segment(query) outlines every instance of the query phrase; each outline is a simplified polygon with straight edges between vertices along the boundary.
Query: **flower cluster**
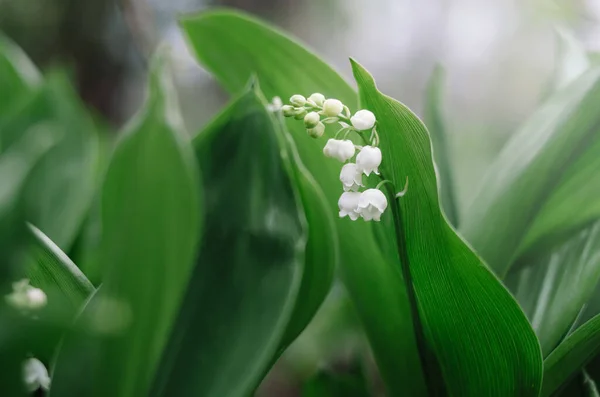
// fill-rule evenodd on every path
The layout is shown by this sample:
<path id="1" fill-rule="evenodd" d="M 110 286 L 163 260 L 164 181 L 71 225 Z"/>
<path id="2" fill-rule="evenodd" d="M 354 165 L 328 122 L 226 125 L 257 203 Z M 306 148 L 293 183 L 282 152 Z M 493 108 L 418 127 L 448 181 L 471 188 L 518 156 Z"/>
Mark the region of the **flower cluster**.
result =
<path id="1" fill-rule="evenodd" d="M 388 204 L 385 194 L 377 188 L 358 191 L 365 186 L 363 182 L 363 175 L 380 174 L 378 169 L 382 160 L 382 153 L 378 147 L 379 141 L 376 129 L 376 117 L 370 110 L 359 110 L 352 117 L 349 108 L 337 99 L 326 98 L 321 93 L 315 93 L 306 98 L 301 95 L 293 95 L 290 99 L 290 104 L 281 106 L 281 111 L 285 117 L 292 117 L 298 120 L 303 120 L 309 136 L 316 138 L 323 136 L 327 124 L 337 123 L 342 127 L 335 133 L 334 138 L 328 140 L 323 150 L 324 155 L 338 160 L 345 163 L 341 169 L 340 178 L 344 190 L 339 199 L 338 204 L 340 217 L 348 216 L 352 220 L 357 220 L 360 216 L 366 221 L 379 221 Z M 354 133 L 369 145 L 363 146 L 357 146 L 349 137 L 349 133 Z M 351 162 L 354 157 L 355 161 Z"/>
<path id="2" fill-rule="evenodd" d="M 32 310 L 37 310 L 43 308 L 47 302 L 47 297 L 43 290 L 30 285 L 28 279 L 24 279 L 13 283 L 13 289 L 12 293 L 6 296 L 7 302 L 16 308 L 27 311 Z"/>

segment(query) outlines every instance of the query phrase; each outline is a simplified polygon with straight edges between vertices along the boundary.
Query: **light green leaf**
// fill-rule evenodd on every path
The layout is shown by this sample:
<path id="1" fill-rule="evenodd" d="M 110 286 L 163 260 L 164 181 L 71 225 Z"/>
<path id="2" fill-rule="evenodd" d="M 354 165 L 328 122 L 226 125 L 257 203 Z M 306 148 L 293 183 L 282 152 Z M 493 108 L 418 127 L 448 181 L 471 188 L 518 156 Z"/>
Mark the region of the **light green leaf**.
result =
<path id="1" fill-rule="evenodd" d="M 283 139 L 265 105 L 259 97 L 255 87 L 241 96 L 223 113 L 195 138 L 194 143 L 206 194 L 206 221 L 198 259 L 183 306 L 167 347 L 152 392 L 151 396 L 177 396 L 181 395 L 246 397 L 252 393 L 275 356 L 293 310 L 300 286 L 306 241 L 305 221 L 298 195 L 295 190 L 289 155 L 283 145 Z"/>
<path id="2" fill-rule="evenodd" d="M 4 117 L 6 110 L 12 106 L 24 96 L 33 91 L 35 87 L 41 83 L 41 78 L 40 74 L 31 61 L 22 50 L 6 37 L 0 33 L 0 94 L 0 123 Z"/>
<path id="3" fill-rule="evenodd" d="M 542 392 L 540 396 L 545 397 L 551 396 L 558 391 L 583 368 L 583 366 L 600 353 L 600 316 L 596 316 L 579 328 L 565 339 L 544 361 L 544 374 Z"/>
<path id="4" fill-rule="evenodd" d="M 377 125 L 383 157 L 380 170 L 383 178 L 391 181 L 396 187 L 389 196 L 391 212 L 383 216 L 394 216 L 401 263 L 394 264 L 399 272 L 401 267 L 410 273 L 416 296 L 415 308 L 421 321 L 425 338 L 441 368 L 443 380 L 432 373 L 430 363 L 426 361 L 431 390 L 439 389 L 438 382 L 444 382 L 449 396 L 537 396 L 541 381 L 542 359 L 538 341 L 525 316 L 514 299 L 471 249 L 461 239 L 446 221 L 440 208 L 428 131 L 419 119 L 404 105 L 378 91 L 372 76 L 359 64 L 352 62 L 354 75 L 358 85 L 362 105 L 375 113 L 378 119 Z M 398 199 L 392 198 L 404 185 L 407 177 L 409 181 L 407 194 Z"/>
<path id="5" fill-rule="evenodd" d="M 35 122 L 42 120 L 52 122 L 63 131 L 62 140 L 44 158 L 36 167 L 26 189 L 25 199 L 32 210 L 29 220 L 43 231 L 64 251 L 68 251 L 88 211 L 99 180 L 99 148 L 98 137 L 93 123 L 70 84 L 62 73 L 55 72 L 49 76 L 46 82 L 40 88 L 13 107 L 0 121 L 0 136 L 3 148 L 8 148 Z"/>
<path id="6" fill-rule="evenodd" d="M 572 232 L 600 217 L 600 206 L 594 205 L 581 216 L 575 214 L 580 211 L 582 202 L 589 203 L 596 199 L 599 186 L 597 177 L 583 184 L 574 180 L 580 176 L 574 169 L 585 169 L 597 161 L 600 136 L 598 129 L 600 115 L 596 110 L 600 95 L 600 70 L 594 69 L 587 72 L 563 89 L 554 94 L 523 126 L 510 140 L 490 168 L 489 173 L 469 211 L 469 215 L 460 226 L 465 237 L 501 277 L 505 276 L 516 257 L 532 250 L 549 250 L 549 246 L 535 246 L 541 241 Z M 567 202 L 559 199 L 564 196 L 568 192 Z"/>
<path id="7" fill-rule="evenodd" d="M 454 189 L 454 180 L 452 176 L 452 167 L 449 155 L 448 139 L 442 112 L 442 92 L 444 81 L 444 71 L 441 66 L 436 65 L 427 87 L 424 117 L 425 124 L 427 125 L 430 133 L 433 149 L 433 154 L 435 163 L 440 177 L 439 186 L 442 207 L 448 220 L 453 226 L 457 227 L 459 218 Z"/>
<path id="8" fill-rule="evenodd" d="M 71 388 L 69 377 L 62 376 L 53 383 L 52 394 L 59 396 L 78 395 L 123 397 L 147 395 L 150 391 L 151 382 L 178 311 L 192 270 L 199 230 L 200 216 L 198 177 L 189 139 L 182 126 L 169 77 L 159 58 L 154 64 L 149 83 L 149 91 L 145 106 L 126 130 L 111 159 L 102 191 L 102 247 L 100 259 L 104 270 L 103 286 L 89 306 L 84 317 L 97 318 L 93 329 L 100 340 L 100 347 L 92 370 L 81 373 L 77 382 L 85 381 L 86 393 Z M 68 372 L 68 365 L 62 363 L 63 369 Z"/>
<path id="9" fill-rule="evenodd" d="M 242 89 L 248 78 L 254 74 L 261 80 L 261 88 L 268 98 L 279 96 L 284 100 L 295 94 L 309 95 L 314 92 L 320 92 L 326 96 L 336 98 L 353 108 L 357 101 L 355 92 L 334 70 L 309 51 L 277 30 L 245 15 L 230 11 L 212 11 L 182 19 L 182 26 L 197 57 L 229 92 L 235 93 Z M 422 396 L 426 389 L 420 367 L 407 296 L 401 274 L 385 260 L 369 224 L 336 218 L 336 227 L 339 240 L 341 273 L 366 331 L 380 370 L 392 395 Z M 338 199 L 342 191 L 339 180 L 340 164 L 336 160 L 324 158 L 321 151 L 330 135 L 315 140 L 309 137 L 300 122 L 291 119 L 288 125 L 301 159 L 324 193 L 329 211 L 336 213 Z"/>
<path id="10" fill-rule="evenodd" d="M 600 222 L 596 222 L 574 236 L 555 250 L 537 259 L 529 265 L 509 273 L 506 282 L 528 316 L 538 336 L 544 355 L 548 355 L 552 351 L 567 332 L 577 317 L 582 308 L 593 293 L 600 279 Z"/>
<path id="11" fill-rule="evenodd" d="M 42 232 L 33 225 L 27 225 L 30 233 L 30 243 L 28 251 L 30 258 L 26 273 L 32 284 L 45 290 L 47 294 L 51 291 L 60 293 L 60 304 L 69 306 L 73 314 L 79 311 L 95 290 L 95 288 L 68 256 Z M 49 304 L 55 304 L 55 296 L 49 296 Z"/>

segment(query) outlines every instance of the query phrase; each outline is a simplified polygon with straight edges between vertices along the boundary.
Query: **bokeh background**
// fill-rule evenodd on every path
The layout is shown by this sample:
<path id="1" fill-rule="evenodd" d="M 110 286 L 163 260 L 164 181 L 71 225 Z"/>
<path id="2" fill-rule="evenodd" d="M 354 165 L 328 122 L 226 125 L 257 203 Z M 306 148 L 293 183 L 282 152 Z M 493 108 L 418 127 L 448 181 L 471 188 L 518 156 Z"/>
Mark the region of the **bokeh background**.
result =
<path id="1" fill-rule="evenodd" d="M 190 0 L 0 0 L 0 30 L 22 47 L 40 68 L 66 67 L 83 100 L 94 113 L 116 128 L 125 123 L 142 102 L 148 55 L 161 42 L 169 42 L 185 121 L 190 131 L 198 131 L 228 99 L 209 75 L 198 66 L 188 51 L 177 24 L 178 15 L 216 6 L 226 6 L 242 9 L 269 21 L 300 38 L 351 81 L 348 56 L 356 58 L 373 73 L 383 91 L 405 103 L 419 114 L 423 107 L 425 87 L 437 63 L 445 69 L 444 110 L 459 209 L 465 211 L 487 165 L 508 138 L 540 102 L 549 89 L 560 51 L 558 36 L 566 34 L 593 51 L 600 51 L 600 0 L 230 0 L 212 1 Z M 341 289 L 337 286 L 316 319 L 275 369 L 261 391 L 263 395 L 294 395 L 296 381 L 324 366 L 340 372 L 352 374 L 354 359 L 369 360 L 357 323 Z M 578 68 L 577 59 L 565 67 Z M 377 375 L 372 375 L 369 382 L 377 382 Z"/>

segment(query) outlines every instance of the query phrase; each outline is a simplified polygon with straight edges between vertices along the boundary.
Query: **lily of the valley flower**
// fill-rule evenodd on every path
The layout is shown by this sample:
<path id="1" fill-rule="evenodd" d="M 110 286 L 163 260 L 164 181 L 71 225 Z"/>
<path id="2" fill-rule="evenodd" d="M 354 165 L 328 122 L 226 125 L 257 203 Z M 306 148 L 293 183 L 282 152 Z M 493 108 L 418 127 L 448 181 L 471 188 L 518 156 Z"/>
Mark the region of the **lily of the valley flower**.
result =
<path id="1" fill-rule="evenodd" d="M 387 207 L 388 205 L 387 199 L 384 193 L 377 189 L 368 189 L 361 193 L 358 202 L 356 212 L 366 221 L 380 221 L 380 217 Z"/>
<path id="2" fill-rule="evenodd" d="M 36 310 L 45 306 L 47 302 L 47 297 L 43 290 L 31 286 L 28 279 L 24 279 L 17 282 L 13 283 L 13 292 L 5 297 L 7 302 L 17 309 L 26 310 Z"/>
<path id="3" fill-rule="evenodd" d="M 320 121 L 320 117 L 318 113 L 316 112 L 310 112 L 304 116 L 304 124 L 307 129 L 313 128 L 318 125 Z"/>
<path id="4" fill-rule="evenodd" d="M 355 146 L 351 140 L 343 140 L 329 139 L 326 145 L 323 150 L 323 153 L 328 157 L 335 158 L 342 162 L 346 161 L 353 157 L 355 152 Z"/>
<path id="5" fill-rule="evenodd" d="M 325 102 L 325 97 L 323 94 L 317 93 L 312 93 L 308 99 L 309 102 L 311 102 L 317 106 L 323 106 L 324 100 Z"/>
<path id="6" fill-rule="evenodd" d="M 325 125 L 321 122 L 319 121 L 313 128 L 309 128 L 308 127 L 307 132 L 312 138 L 317 138 L 321 137 L 324 133 L 325 129 Z"/>
<path id="7" fill-rule="evenodd" d="M 293 95 L 290 99 L 290 103 L 295 106 L 297 107 L 301 107 L 305 105 L 306 103 L 306 99 L 304 96 L 296 94 L 297 95 Z"/>
<path id="8" fill-rule="evenodd" d="M 343 166 L 340 175 L 340 180 L 343 185 L 344 191 L 357 191 L 359 188 L 365 186 L 362 182 L 362 174 L 354 163 L 348 163 Z"/>
<path id="9" fill-rule="evenodd" d="M 343 103 L 340 101 L 336 99 L 328 99 L 324 101 L 323 106 L 323 112 L 325 116 L 329 117 L 333 117 L 337 116 L 343 111 L 344 107 Z"/>
<path id="10" fill-rule="evenodd" d="M 358 219 L 360 215 L 357 211 L 359 200 L 362 194 L 358 192 L 343 192 L 338 201 L 339 213 L 340 218 L 347 216 L 353 221 Z"/>
<path id="11" fill-rule="evenodd" d="M 357 130 L 362 131 L 371 129 L 374 127 L 376 120 L 375 115 L 371 111 L 367 110 L 360 110 L 354 114 L 350 119 L 353 127 Z"/>
<path id="12" fill-rule="evenodd" d="M 381 150 L 377 147 L 368 146 L 364 146 L 361 150 L 357 156 L 356 161 L 357 166 L 359 171 L 364 172 L 365 175 L 369 176 L 373 172 L 379 176 L 378 168 L 381 163 L 382 159 L 382 155 Z"/>
<path id="13" fill-rule="evenodd" d="M 23 379 L 26 389 L 30 392 L 34 392 L 40 388 L 47 391 L 50 386 L 50 378 L 47 370 L 43 363 L 39 360 L 35 358 L 29 358 L 24 362 L 23 367 Z"/>

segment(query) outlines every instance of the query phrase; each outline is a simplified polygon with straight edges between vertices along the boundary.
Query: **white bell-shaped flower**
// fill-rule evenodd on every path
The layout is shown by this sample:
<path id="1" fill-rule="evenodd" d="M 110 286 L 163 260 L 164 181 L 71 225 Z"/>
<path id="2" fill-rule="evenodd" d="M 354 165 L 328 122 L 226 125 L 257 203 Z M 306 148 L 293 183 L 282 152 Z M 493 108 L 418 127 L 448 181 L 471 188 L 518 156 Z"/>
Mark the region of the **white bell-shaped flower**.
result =
<path id="1" fill-rule="evenodd" d="M 317 93 L 312 93 L 308 99 L 308 100 L 318 106 L 323 106 L 325 100 L 325 96 L 323 94 Z"/>
<path id="2" fill-rule="evenodd" d="M 336 99 L 328 99 L 324 101 L 323 106 L 323 112 L 326 116 L 331 117 L 335 117 L 339 115 L 343 110 L 344 106 L 342 102 Z"/>
<path id="3" fill-rule="evenodd" d="M 387 199 L 384 193 L 377 189 L 368 189 L 361 193 L 359 198 L 356 212 L 366 221 L 380 221 L 380 217 L 387 207 L 388 205 Z"/>
<path id="4" fill-rule="evenodd" d="M 357 191 L 359 188 L 365 186 L 362 182 L 362 174 L 354 163 L 348 163 L 343 166 L 340 175 L 340 180 L 343 185 L 344 191 Z"/>
<path id="5" fill-rule="evenodd" d="M 47 302 L 47 298 L 45 292 L 38 288 L 31 286 L 28 279 L 24 279 L 17 282 L 13 283 L 13 292 L 6 296 L 7 302 L 14 307 L 21 310 L 36 310 L 45 306 Z"/>
<path id="6" fill-rule="evenodd" d="M 375 115 L 371 111 L 367 110 L 358 110 L 351 118 L 351 122 L 354 128 L 360 131 L 372 129 L 374 127 L 376 120 Z"/>
<path id="7" fill-rule="evenodd" d="M 308 112 L 304 117 L 304 124 L 307 129 L 313 128 L 319 124 L 320 120 L 320 115 L 316 112 Z"/>
<path id="8" fill-rule="evenodd" d="M 38 288 L 32 287 L 27 290 L 27 296 L 28 300 L 29 308 L 33 310 L 39 309 L 45 306 L 47 302 L 47 297 L 44 291 Z"/>
<path id="9" fill-rule="evenodd" d="M 353 157 L 355 152 L 355 146 L 351 140 L 343 140 L 329 139 L 324 148 L 323 153 L 328 157 L 335 158 L 342 162 L 346 161 Z"/>
<path id="10" fill-rule="evenodd" d="M 50 378 L 47 370 L 43 363 L 39 360 L 35 358 L 29 358 L 24 362 L 23 367 L 23 379 L 26 389 L 30 392 L 34 392 L 41 388 L 47 391 L 50 386 Z"/>
<path id="11" fill-rule="evenodd" d="M 369 176 L 373 172 L 379 176 L 378 168 L 381 163 L 382 159 L 382 154 L 380 149 L 376 147 L 368 146 L 364 146 L 358 154 L 356 159 L 356 163 L 359 171 L 364 172 L 365 175 Z"/>
<path id="12" fill-rule="evenodd" d="M 361 192 L 343 192 L 338 201 L 339 213 L 340 218 L 347 216 L 353 221 L 359 218 L 359 215 L 357 211 L 359 200 L 361 196 Z"/>

